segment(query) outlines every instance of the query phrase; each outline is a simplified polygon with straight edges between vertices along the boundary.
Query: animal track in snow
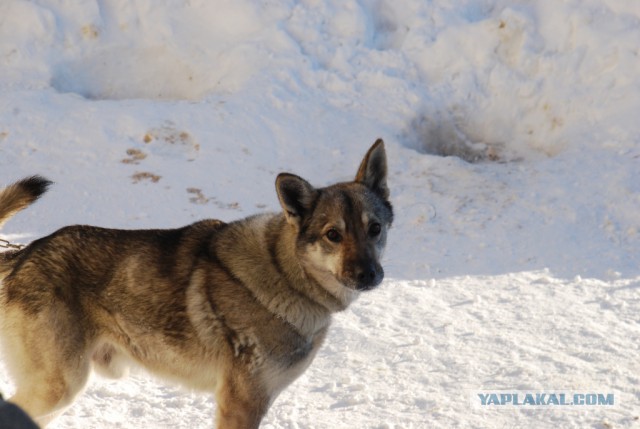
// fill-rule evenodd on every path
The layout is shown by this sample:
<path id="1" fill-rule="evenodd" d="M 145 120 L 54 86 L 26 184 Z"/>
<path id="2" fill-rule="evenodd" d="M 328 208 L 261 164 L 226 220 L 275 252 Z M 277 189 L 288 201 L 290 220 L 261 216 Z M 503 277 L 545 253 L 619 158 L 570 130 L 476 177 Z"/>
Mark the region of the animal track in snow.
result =
<path id="1" fill-rule="evenodd" d="M 150 181 L 153 183 L 157 183 L 161 178 L 161 176 L 148 172 L 137 172 L 130 177 L 133 179 L 133 183 L 136 184 L 142 181 Z"/>
<path id="2" fill-rule="evenodd" d="M 174 123 L 170 121 L 165 121 L 162 125 L 152 128 L 146 132 L 142 139 L 145 144 L 149 146 L 149 150 L 161 156 L 178 157 L 184 157 L 190 161 L 194 160 L 200 150 L 200 146 L 192 136 L 187 131 L 183 130 L 177 129 Z"/>

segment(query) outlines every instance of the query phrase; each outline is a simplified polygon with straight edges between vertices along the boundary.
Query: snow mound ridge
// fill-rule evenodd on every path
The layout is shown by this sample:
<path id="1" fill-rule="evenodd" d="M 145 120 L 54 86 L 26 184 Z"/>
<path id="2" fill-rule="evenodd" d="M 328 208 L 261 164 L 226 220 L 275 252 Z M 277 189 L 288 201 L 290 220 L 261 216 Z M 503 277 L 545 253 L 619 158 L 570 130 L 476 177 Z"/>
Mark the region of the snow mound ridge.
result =
<path id="1" fill-rule="evenodd" d="M 200 70 L 177 52 L 164 46 L 158 46 L 131 50 L 119 47 L 107 48 L 83 58 L 62 63 L 55 68 L 51 82 L 53 88 L 64 93 L 76 93 L 88 99 L 175 99 L 198 100 L 217 85 Z"/>
<path id="2" fill-rule="evenodd" d="M 464 19 L 460 16 L 458 25 L 444 27 L 431 38 L 415 38 L 410 32 L 405 43 L 413 47 L 405 52 L 413 61 L 428 89 L 428 98 L 407 131 L 408 137 L 415 139 L 408 144 L 421 152 L 445 156 L 457 156 L 470 162 L 483 161 L 504 162 L 550 158 L 583 144 L 589 134 L 601 130 L 597 121 L 604 117 L 622 117 L 614 112 L 616 100 L 625 99 L 628 94 L 637 92 L 637 84 L 632 78 L 637 62 L 637 49 L 627 41 L 638 38 L 638 16 L 618 16 L 611 10 L 592 7 L 570 11 L 565 6 L 547 5 L 542 2 L 489 10 Z M 625 36 L 611 42 L 606 23 L 611 20 Z M 586 105 L 590 114 L 584 115 Z"/>
<path id="3" fill-rule="evenodd" d="M 259 16 L 249 3 L 239 1 L 226 4 L 207 3 L 166 6 L 161 1 L 139 4 L 119 0 L 112 2 L 82 2 L 74 8 L 66 8 L 60 5 L 43 6 L 24 2 L 10 2 L 3 12 L 13 18 L 5 25 L 0 26 L 0 64 L 4 69 L 0 77 L 0 84 L 30 88 L 49 86 L 62 93 L 76 93 L 87 99 L 108 99 L 199 100 L 212 91 L 226 93 L 238 91 L 252 75 L 261 59 L 260 41 L 269 17 Z"/>

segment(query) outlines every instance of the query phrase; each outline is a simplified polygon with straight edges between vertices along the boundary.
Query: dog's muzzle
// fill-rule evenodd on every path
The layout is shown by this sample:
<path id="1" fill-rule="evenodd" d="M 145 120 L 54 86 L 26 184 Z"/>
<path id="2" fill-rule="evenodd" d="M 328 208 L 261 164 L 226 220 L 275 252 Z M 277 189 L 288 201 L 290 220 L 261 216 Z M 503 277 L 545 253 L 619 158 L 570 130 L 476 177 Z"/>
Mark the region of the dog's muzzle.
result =
<path id="1" fill-rule="evenodd" d="M 382 268 L 379 264 L 373 262 L 370 262 L 359 265 L 355 272 L 356 290 L 363 291 L 371 290 L 380 284 L 384 277 L 384 272 Z"/>

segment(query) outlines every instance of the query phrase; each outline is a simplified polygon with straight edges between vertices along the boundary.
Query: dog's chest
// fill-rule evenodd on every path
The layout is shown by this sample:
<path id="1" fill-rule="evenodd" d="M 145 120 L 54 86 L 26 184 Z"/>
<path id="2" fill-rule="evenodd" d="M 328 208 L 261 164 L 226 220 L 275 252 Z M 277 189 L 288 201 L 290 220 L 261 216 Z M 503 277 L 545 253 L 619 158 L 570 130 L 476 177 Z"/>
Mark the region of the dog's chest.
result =
<path id="1" fill-rule="evenodd" d="M 304 372 L 312 362 L 321 346 L 325 338 L 328 327 L 324 327 L 319 331 L 305 340 L 301 339 L 293 344 L 289 344 L 288 350 L 283 354 L 275 354 L 266 359 L 262 368 L 263 379 L 269 391 L 274 392 L 278 392 L 282 390 Z"/>

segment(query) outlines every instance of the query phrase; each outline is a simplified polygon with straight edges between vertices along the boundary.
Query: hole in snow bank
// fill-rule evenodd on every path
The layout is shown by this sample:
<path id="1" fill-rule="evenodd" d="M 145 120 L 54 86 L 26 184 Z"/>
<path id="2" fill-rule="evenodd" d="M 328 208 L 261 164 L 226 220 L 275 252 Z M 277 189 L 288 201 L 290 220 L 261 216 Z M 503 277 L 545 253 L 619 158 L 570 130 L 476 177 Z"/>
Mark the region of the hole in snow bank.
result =
<path id="1" fill-rule="evenodd" d="M 413 121 L 410 127 L 412 136 L 408 137 L 412 143 L 412 147 L 420 152 L 441 156 L 455 156 L 472 163 L 486 161 L 513 161 L 517 159 L 505 159 L 504 143 L 489 143 L 473 141 L 452 118 L 437 115 L 433 116 L 420 116 Z"/>
<path id="2" fill-rule="evenodd" d="M 548 115 L 542 113 L 550 108 L 544 103 L 541 108 L 519 108 L 508 110 L 499 106 L 490 108 L 453 106 L 447 110 L 434 109 L 418 116 L 411 122 L 405 137 L 412 148 L 420 152 L 443 156 L 455 156 L 472 163 L 481 162 L 514 162 L 526 160 L 533 161 L 552 157 L 558 154 L 564 146 L 563 139 L 558 126 L 548 120 Z"/>
<path id="3" fill-rule="evenodd" d="M 213 89 L 234 91 L 248 76 L 248 67 L 237 67 L 238 73 L 230 73 L 240 59 L 237 51 L 230 53 L 217 63 L 215 70 L 206 70 L 186 61 L 181 55 L 169 48 L 163 46 L 142 48 L 134 48 L 122 46 L 101 50 L 79 59 L 59 64 L 54 70 L 51 86 L 61 92 L 73 92 L 90 99 L 158 99 L 175 100 L 180 99 L 197 100 Z"/>

